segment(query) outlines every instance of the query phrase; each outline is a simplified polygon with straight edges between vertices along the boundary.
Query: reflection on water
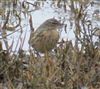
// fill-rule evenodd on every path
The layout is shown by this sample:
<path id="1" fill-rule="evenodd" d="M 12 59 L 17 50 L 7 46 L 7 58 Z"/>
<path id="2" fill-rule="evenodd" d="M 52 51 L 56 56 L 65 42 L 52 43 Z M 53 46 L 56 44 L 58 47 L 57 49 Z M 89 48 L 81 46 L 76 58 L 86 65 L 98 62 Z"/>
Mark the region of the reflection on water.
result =
<path id="1" fill-rule="evenodd" d="M 94 4 L 92 8 L 92 20 L 94 24 L 94 25 L 99 26 L 100 26 L 100 21 L 99 23 L 100 19 L 100 8 L 99 10 L 100 6 L 100 0 L 94 0 L 95 3 Z"/>
<path id="2" fill-rule="evenodd" d="M 100 0 L 93 0 L 91 8 L 92 14 L 91 12 L 93 20 L 95 20 L 99 21 L 100 19 L 100 8 L 99 10 L 100 6 Z"/>
<path id="3" fill-rule="evenodd" d="M 94 10 L 93 15 L 93 19 L 97 21 L 100 21 L 100 10 L 99 9 L 95 9 L 97 10 Z"/>
<path id="4" fill-rule="evenodd" d="M 100 0 L 93 0 L 93 3 L 96 5 L 100 5 Z"/>

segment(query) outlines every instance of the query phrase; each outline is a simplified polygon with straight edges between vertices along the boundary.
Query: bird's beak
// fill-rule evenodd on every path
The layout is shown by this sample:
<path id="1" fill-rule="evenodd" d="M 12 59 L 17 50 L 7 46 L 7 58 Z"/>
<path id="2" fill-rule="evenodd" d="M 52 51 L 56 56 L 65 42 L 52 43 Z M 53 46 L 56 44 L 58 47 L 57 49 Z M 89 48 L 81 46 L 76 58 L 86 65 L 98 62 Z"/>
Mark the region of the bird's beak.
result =
<path id="1" fill-rule="evenodd" d="M 60 29 L 65 25 L 63 23 L 60 23 L 59 27 Z"/>

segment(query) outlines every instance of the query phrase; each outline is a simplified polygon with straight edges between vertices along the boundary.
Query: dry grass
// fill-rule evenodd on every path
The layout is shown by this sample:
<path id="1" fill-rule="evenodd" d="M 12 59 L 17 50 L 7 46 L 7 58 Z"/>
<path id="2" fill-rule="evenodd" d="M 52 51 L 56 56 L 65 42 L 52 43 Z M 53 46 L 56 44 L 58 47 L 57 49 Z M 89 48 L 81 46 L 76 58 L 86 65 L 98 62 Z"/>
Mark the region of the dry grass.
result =
<path id="1" fill-rule="evenodd" d="M 80 51 L 74 47 L 71 42 L 64 42 L 62 48 L 61 46 L 57 47 L 55 53 L 54 51 L 53 55 L 49 55 L 49 56 L 45 58 L 44 55 L 42 58 L 41 56 L 37 57 L 35 57 L 30 51 L 30 55 L 27 55 L 25 52 L 21 51 L 20 54 L 16 55 L 12 54 L 14 55 L 7 54 L 6 51 L 0 53 L 0 72 L 1 70 L 0 77 L 0 81 L 1 86 L 5 86 L 9 88 L 7 89 L 76 89 L 84 87 L 84 86 L 89 88 L 87 89 L 99 89 L 100 87 L 100 50 L 94 47 L 90 48 L 85 47 L 85 50 Z"/>
<path id="2" fill-rule="evenodd" d="M 38 2 L 30 3 L 26 1 L 18 4 L 18 0 L 13 0 L 12 5 L 13 3 L 13 10 L 11 11 L 7 9 L 0 9 L 0 14 L 3 20 L 4 20 L 2 25 L 0 25 L 1 36 L 0 40 L 3 40 L 5 47 L 6 45 L 6 50 L 3 49 L 1 41 L 0 42 L 0 89 L 100 89 L 100 38 L 100 34 L 95 38 L 99 38 L 95 41 L 93 39 L 95 35 L 94 34 L 94 30 L 93 26 L 92 21 L 88 20 L 87 12 L 87 8 L 90 4 L 89 1 L 91 0 L 87 0 L 87 2 L 79 0 L 70 0 L 70 4 L 66 1 L 65 3 L 64 1 L 66 0 L 58 0 L 55 2 L 53 2 L 53 6 L 60 8 L 60 7 L 64 9 L 65 14 L 67 10 L 66 5 L 71 5 L 69 7 L 72 14 L 74 14 L 74 17 L 69 17 L 72 18 L 74 23 L 71 23 L 75 25 L 74 31 L 75 37 L 75 45 L 71 43 L 73 42 L 71 41 L 63 41 L 58 44 L 59 46 L 55 48 L 56 49 L 47 55 L 43 56 L 36 54 L 35 54 L 34 50 L 29 51 L 29 55 L 23 50 L 22 50 L 26 36 L 26 33 L 23 39 L 21 37 L 24 30 L 23 26 L 21 26 L 21 19 L 20 15 L 22 14 L 25 16 L 25 20 L 28 15 L 27 13 L 30 12 L 28 5 L 29 5 L 33 6 L 32 11 L 36 11 L 39 7 L 43 7 L 45 1 L 41 2 Z M 18 31 L 20 31 L 20 35 L 18 41 L 16 45 L 15 50 L 15 52 L 19 44 L 20 44 L 20 49 L 18 53 L 17 54 L 13 53 L 12 52 L 13 45 L 14 41 L 12 41 L 11 45 L 8 45 L 8 42 L 7 37 Z M 32 17 L 30 14 L 30 19 L 28 24 L 29 24 L 31 29 L 34 30 L 32 22 Z M 17 11 L 15 7 L 17 7 L 17 4 L 22 6 L 21 10 Z M 15 18 L 15 22 L 11 21 L 12 16 L 13 17 Z M 11 34 L 7 34 L 8 30 L 9 31 L 13 32 Z M 5 3 L 8 7 L 9 9 L 9 4 Z M 65 28 L 65 33 L 67 30 L 65 26 Z M 11 3 L 12 0 L 9 0 L 9 2 Z M 62 1 L 65 4 L 63 5 Z M 16 25 L 13 23 L 17 23 Z M 20 39 L 21 43 L 19 43 Z"/>

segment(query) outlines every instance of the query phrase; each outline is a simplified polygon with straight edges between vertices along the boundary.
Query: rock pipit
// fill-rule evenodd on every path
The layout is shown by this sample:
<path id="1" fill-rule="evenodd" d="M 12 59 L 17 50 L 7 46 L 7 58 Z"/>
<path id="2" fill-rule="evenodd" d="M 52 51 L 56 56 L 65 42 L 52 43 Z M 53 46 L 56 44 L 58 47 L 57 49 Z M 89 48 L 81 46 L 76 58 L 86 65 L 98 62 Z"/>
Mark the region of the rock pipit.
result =
<path id="1" fill-rule="evenodd" d="M 56 45 L 59 39 L 59 32 L 56 30 L 59 29 L 62 27 L 62 24 L 58 21 L 57 20 L 52 18 L 53 19 L 49 19 L 47 20 L 37 28 L 35 32 L 31 32 L 30 36 L 29 43 L 36 51 L 43 53 L 51 51 Z"/>

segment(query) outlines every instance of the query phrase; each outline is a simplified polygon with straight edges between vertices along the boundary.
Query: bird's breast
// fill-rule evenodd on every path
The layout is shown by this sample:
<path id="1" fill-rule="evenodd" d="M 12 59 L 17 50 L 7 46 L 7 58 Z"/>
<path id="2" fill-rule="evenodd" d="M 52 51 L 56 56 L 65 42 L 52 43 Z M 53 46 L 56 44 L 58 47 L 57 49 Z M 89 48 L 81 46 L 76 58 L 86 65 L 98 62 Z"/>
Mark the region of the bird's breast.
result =
<path id="1" fill-rule="evenodd" d="M 50 31 L 46 31 L 45 30 L 44 35 L 47 39 L 49 36 L 49 39 L 59 39 L 59 32 L 56 30 L 48 30 Z"/>
<path id="2" fill-rule="evenodd" d="M 52 30 L 48 31 L 44 31 L 41 35 L 41 38 L 38 40 L 37 41 L 35 45 L 34 46 L 34 47 L 37 51 L 44 52 L 52 50 L 56 45 L 59 38 L 59 32 L 56 30 Z"/>

